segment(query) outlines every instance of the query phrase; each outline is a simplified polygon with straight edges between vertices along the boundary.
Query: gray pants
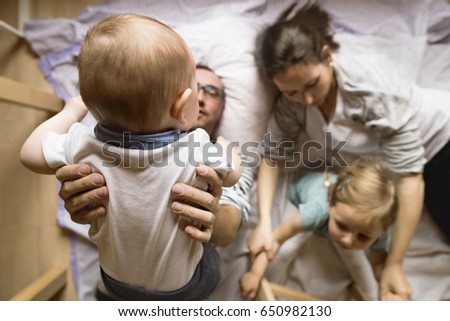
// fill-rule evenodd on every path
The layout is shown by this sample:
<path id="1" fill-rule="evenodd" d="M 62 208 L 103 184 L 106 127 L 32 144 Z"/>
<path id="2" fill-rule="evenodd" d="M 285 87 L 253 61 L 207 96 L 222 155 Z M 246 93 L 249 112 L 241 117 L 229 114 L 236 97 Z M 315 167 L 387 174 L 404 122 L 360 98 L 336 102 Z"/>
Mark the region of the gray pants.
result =
<path id="1" fill-rule="evenodd" d="M 116 280 L 110 277 L 101 269 L 102 279 L 107 290 L 108 294 L 97 291 L 96 296 L 98 300 L 143 301 L 185 301 L 204 300 L 210 295 L 217 286 L 221 278 L 220 267 L 220 258 L 216 250 L 210 244 L 203 244 L 204 252 L 202 258 L 198 264 L 191 280 L 184 286 L 177 290 L 169 292 L 158 292 L 149 290 L 124 283 Z"/>

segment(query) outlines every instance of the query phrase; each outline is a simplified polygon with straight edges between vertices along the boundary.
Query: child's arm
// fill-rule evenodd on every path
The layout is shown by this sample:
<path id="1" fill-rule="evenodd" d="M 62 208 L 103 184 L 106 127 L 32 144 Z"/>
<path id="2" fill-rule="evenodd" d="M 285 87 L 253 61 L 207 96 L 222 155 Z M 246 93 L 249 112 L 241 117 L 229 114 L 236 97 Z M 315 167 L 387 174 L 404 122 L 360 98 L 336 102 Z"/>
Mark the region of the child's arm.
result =
<path id="1" fill-rule="evenodd" d="M 69 100 L 64 107 L 63 110 L 40 125 L 32 132 L 22 147 L 20 154 L 20 159 L 24 166 L 33 171 L 42 174 L 54 174 L 56 170 L 49 167 L 45 160 L 41 145 L 41 137 L 44 132 L 54 132 L 60 134 L 66 133 L 69 129 L 71 125 L 81 120 L 87 114 L 87 109 L 80 97 L 74 97 Z"/>
<path id="2" fill-rule="evenodd" d="M 274 231 L 273 234 L 276 241 L 274 244 L 278 244 L 280 246 L 286 241 L 302 231 L 301 222 L 301 217 L 299 212 L 297 212 L 286 220 L 281 223 Z"/>
<path id="3" fill-rule="evenodd" d="M 242 297 L 251 300 L 255 299 L 259 289 L 261 281 L 266 272 L 270 262 L 269 259 L 269 255 L 275 257 L 279 249 L 283 243 L 298 233 L 302 231 L 300 223 L 300 216 L 298 212 L 278 226 L 273 232 L 273 236 L 274 242 L 270 252 L 260 252 L 255 258 L 252 264 L 250 271 L 246 273 L 242 276 L 240 281 Z"/>
<path id="4" fill-rule="evenodd" d="M 259 168 L 258 181 L 258 222 L 256 227 L 250 236 L 248 242 L 251 258 L 253 259 L 262 251 L 270 251 L 273 243 L 271 216 L 272 207 L 274 198 L 280 169 L 276 162 L 264 157 Z M 269 255 L 269 260 L 273 259 L 270 253 Z"/>
<path id="5" fill-rule="evenodd" d="M 381 274 L 384 268 L 385 262 L 387 258 L 387 253 L 383 251 L 369 251 L 368 258 L 373 270 L 375 276 L 378 282 L 380 280 Z"/>
<path id="6" fill-rule="evenodd" d="M 260 284 L 263 277 L 269 265 L 269 261 L 266 252 L 260 252 L 256 257 L 252 264 L 250 271 L 246 272 L 240 279 L 241 295 L 244 298 L 250 300 L 254 300 L 259 290 Z"/>

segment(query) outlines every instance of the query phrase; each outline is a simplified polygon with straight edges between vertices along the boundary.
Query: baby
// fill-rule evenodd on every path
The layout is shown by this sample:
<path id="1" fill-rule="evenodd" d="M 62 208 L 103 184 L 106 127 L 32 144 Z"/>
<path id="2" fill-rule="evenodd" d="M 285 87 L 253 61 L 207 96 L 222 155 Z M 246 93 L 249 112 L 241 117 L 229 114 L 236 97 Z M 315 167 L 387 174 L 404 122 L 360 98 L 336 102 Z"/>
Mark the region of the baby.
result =
<path id="1" fill-rule="evenodd" d="M 220 280 L 219 257 L 213 246 L 193 240 L 183 232 L 184 221 L 170 212 L 170 190 L 176 182 L 205 183 L 195 179 L 195 168 L 202 163 L 215 168 L 224 178 L 224 186 L 232 186 L 239 179 L 241 171 L 238 152 L 228 148 L 225 139 L 218 139 L 219 145 L 212 144 L 208 135 L 202 128 L 187 132 L 196 124 L 199 112 L 195 61 L 188 47 L 181 37 L 169 27 L 153 19 L 135 14 L 123 14 L 107 18 L 90 29 L 81 48 L 79 58 L 79 85 L 81 98 L 70 99 L 62 111 L 39 126 L 29 137 L 22 148 L 21 159 L 25 166 L 38 173 L 53 174 L 61 165 L 81 163 L 88 164 L 105 177 L 110 196 L 104 205 L 107 209 L 108 215 L 91 223 L 89 234 L 99 251 L 102 279 L 111 300 L 203 300 L 212 292 Z M 79 123 L 89 110 L 98 122 L 94 129 Z"/>

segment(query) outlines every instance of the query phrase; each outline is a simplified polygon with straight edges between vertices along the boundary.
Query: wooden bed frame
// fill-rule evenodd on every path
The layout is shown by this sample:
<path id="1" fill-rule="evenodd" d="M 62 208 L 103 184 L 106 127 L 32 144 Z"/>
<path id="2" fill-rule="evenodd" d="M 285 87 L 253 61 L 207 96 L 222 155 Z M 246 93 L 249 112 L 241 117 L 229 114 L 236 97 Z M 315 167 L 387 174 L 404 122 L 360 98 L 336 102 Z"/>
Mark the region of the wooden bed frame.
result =
<path id="1" fill-rule="evenodd" d="M 70 274 L 69 239 L 66 232 L 59 227 L 56 220 L 57 202 L 57 182 L 55 177 L 35 174 L 23 167 L 19 159 L 20 148 L 32 130 L 49 117 L 59 111 L 63 105 L 63 101 L 53 93 L 52 89 L 42 74 L 38 66 L 38 59 L 27 43 L 20 35 L 0 26 L 0 111 L 2 115 L 0 127 L 3 138 L 0 148 L 2 157 L 0 169 L 0 250 L 0 300 L 76 300 L 76 294 Z"/>
<path id="2" fill-rule="evenodd" d="M 302 291 L 296 290 L 274 283 L 270 282 L 264 278 L 261 283 L 260 289 L 257 296 L 257 300 L 262 301 L 275 301 L 278 299 L 290 300 L 295 301 L 323 301 L 327 300 L 326 298 L 316 297 Z M 349 284 L 349 290 L 353 298 L 357 301 L 366 301 L 367 299 L 365 295 L 360 288 L 356 283 Z"/>

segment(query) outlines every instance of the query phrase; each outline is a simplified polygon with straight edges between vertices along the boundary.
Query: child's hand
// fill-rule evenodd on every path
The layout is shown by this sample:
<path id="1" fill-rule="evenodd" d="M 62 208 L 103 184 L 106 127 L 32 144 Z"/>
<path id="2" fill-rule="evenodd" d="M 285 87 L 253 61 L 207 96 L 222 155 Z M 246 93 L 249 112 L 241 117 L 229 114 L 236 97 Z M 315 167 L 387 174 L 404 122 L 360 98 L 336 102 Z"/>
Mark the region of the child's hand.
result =
<path id="1" fill-rule="evenodd" d="M 68 113 L 72 114 L 75 119 L 76 122 L 81 121 L 84 117 L 87 114 L 88 110 L 86 106 L 82 100 L 81 96 L 76 96 L 71 98 L 70 98 L 65 105 L 63 110 Z"/>
<path id="2" fill-rule="evenodd" d="M 260 285 L 262 278 L 258 275 L 255 274 L 251 272 L 247 272 L 241 277 L 240 281 L 241 295 L 244 299 L 250 300 L 254 300 L 259 290 Z"/>
<path id="3" fill-rule="evenodd" d="M 275 236 L 273 236 L 273 242 L 271 250 L 270 249 L 267 253 L 267 257 L 274 259 L 277 254 L 279 250 L 281 245 L 275 238 Z"/>

